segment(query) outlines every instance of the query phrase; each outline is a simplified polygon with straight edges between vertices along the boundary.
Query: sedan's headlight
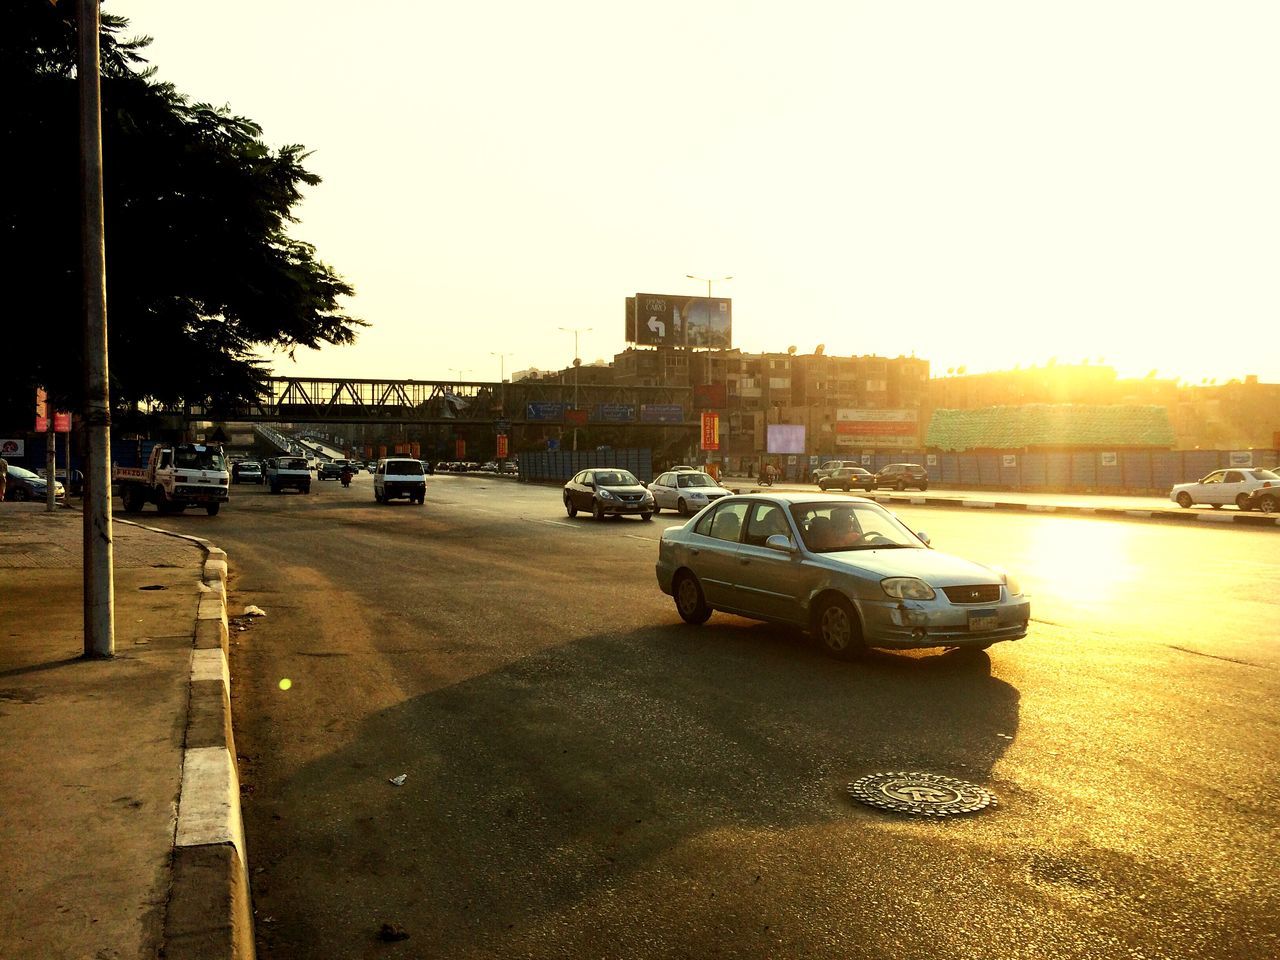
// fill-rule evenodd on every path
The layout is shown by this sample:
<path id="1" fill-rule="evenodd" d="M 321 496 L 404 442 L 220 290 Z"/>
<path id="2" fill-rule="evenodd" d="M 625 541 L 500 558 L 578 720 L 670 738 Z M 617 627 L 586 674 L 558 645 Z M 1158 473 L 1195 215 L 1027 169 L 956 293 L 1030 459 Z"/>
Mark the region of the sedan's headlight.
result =
<path id="1" fill-rule="evenodd" d="M 1005 585 L 1010 597 L 1022 595 L 1022 589 L 1019 582 L 1011 575 L 1005 573 L 1004 578 Z"/>
<path id="2" fill-rule="evenodd" d="M 896 599 L 931 600 L 936 596 L 934 589 L 927 583 L 917 578 L 901 577 L 882 580 L 881 585 L 885 593 L 889 596 Z"/>
<path id="3" fill-rule="evenodd" d="M 598 491 L 598 492 L 601 499 L 610 500 L 614 499 L 614 496 L 607 490 L 602 489 Z"/>

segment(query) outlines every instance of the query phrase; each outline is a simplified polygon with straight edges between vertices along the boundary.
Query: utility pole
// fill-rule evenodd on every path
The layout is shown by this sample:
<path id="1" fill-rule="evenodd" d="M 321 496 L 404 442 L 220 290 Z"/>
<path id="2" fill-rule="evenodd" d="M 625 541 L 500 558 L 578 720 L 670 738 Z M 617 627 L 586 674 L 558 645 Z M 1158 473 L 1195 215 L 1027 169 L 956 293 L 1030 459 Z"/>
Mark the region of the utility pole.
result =
<path id="1" fill-rule="evenodd" d="M 82 265 L 85 301 L 84 353 L 85 374 L 85 400 L 84 415 L 88 444 L 83 511 L 84 537 L 84 657 L 91 658 L 114 657 L 114 602 L 110 456 L 110 407 L 106 300 L 100 81 L 100 0 L 78 0 L 78 55 L 77 68 L 80 92 L 80 142 L 82 185 Z"/>
<path id="2" fill-rule="evenodd" d="M 581 365 L 579 353 L 579 337 L 581 333 L 591 332 L 593 328 L 574 328 L 558 327 L 563 332 L 573 332 L 575 341 L 574 354 L 574 389 L 573 402 L 575 414 L 578 408 L 578 371 Z M 575 422 L 573 430 L 572 448 L 576 453 L 578 440 L 578 427 Z"/>
<path id="3" fill-rule="evenodd" d="M 710 340 L 711 324 L 711 310 L 712 284 L 716 281 L 726 281 L 734 279 L 732 275 L 712 278 L 706 278 L 693 275 L 685 275 L 689 279 L 693 279 L 700 282 L 707 282 L 707 323 L 708 339 L 706 359 L 706 374 L 705 381 L 707 385 L 712 385 L 712 380 L 710 358 L 710 353 L 712 349 Z"/>
<path id="4" fill-rule="evenodd" d="M 52 402 L 46 402 L 46 512 L 52 512 L 56 511 L 56 434 L 54 428 L 54 419 L 53 406 Z"/>

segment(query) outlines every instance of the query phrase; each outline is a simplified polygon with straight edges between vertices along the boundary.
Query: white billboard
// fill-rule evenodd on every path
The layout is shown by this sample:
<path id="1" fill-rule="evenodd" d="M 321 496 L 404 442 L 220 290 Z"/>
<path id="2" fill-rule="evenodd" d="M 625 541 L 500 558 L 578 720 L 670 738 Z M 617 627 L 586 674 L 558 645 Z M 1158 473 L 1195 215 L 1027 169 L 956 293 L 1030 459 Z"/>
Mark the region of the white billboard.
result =
<path id="1" fill-rule="evenodd" d="M 805 454 L 805 440 L 806 430 L 804 425 L 774 424 L 767 424 L 767 454 Z"/>
<path id="2" fill-rule="evenodd" d="M 914 448 L 920 445 L 918 411 L 913 409 L 874 409 L 838 408 L 835 426 L 836 442 L 837 446 L 856 447 Z"/>

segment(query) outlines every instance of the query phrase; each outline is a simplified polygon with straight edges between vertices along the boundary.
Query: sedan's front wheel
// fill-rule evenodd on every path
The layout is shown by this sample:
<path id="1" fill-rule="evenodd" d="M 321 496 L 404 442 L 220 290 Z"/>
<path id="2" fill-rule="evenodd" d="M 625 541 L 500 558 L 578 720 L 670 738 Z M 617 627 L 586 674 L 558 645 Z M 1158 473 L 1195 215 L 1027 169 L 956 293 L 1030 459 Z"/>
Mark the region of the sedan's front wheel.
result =
<path id="1" fill-rule="evenodd" d="M 677 610 L 684 621 L 693 625 L 702 625 L 710 616 L 712 611 L 706 602 L 700 585 L 693 574 L 686 572 L 679 574 L 674 585 L 674 593 Z"/>
<path id="2" fill-rule="evenodd" d="M 850 603 L 842 597 L 832 597 L 824 602 L 816 616 L 816 633 L 826 653 L 834 657 L 847 660 L 856 658 L 865 651 L 860 622 Z"/>
<path id="3" fill-rule="evenodd" d="M 592 510 L 593 514 L 593 518 L 597 521 L 603 521 L 605 518 L 605 513 L 599 501 L 594 501 Z"/>
<path id="4" fill-rule="evenodd" d="M 570 496 L 566 496 L 564 499 L 564 503 L 567 515 L 571 518 L 576 517 L 578 511 Z"/>
<path id="5" fill-rule="evenodd" d="M 1278 502 L 1276 496 L 1269 494 L 1265 494 L 1258 500 L 1258 508 L 1264 513 L 1270 514 L 1276 512 Z"/>
<path id="6" fill-rule="evenodd" d="M 1176 501 L 1181 508 L 1187 509 L 1192 506 L 1192 499 L 1189 494 L 1184 491 L 1177 494 Z"/>

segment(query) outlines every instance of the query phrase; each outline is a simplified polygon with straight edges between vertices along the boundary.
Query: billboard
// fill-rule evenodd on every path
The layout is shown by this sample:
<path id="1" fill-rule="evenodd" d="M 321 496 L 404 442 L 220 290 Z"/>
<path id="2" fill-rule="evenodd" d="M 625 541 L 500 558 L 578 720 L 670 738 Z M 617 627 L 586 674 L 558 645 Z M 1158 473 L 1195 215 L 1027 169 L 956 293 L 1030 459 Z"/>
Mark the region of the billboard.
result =
<path id="1" fill-rule="evenodd" d="M 897 410 L 841 408 L 837 410 L 837 417 L 834 426 L 837 446 L 901 448 L 911 448 L 919 445 L 918 411 L 913 409 Z"/>
<path id="2" fill-rule="evenodd" d="M 777 424 L 767 424 L 767 454 L 800 454 L 805 453 L 805 437 L 806 429 L 804 425 Z"/>
<path id="3" fill-rule="evenodd" d="M 640 420 L 644 423 L 682 423 L 684 419 L 684 407 L 679 404 L 642 404 L 640 408 Z"/>
<path id="4" fill-rule="evenodd" d="M 674 295 L 637 294 L 634 298 L 627 298 L 626 341 L 642 345 L 729 349 L 732 344 L 732 312 L 730 299 Z"/>
<path id="5" fill-rule="evenodd" d="M 549 421 L 554 422 L 563 420 L 568 405 L 564 403 L 550 402 L 531 402 L 526 405 L 526 419 L 530 421 Z"/>
<path id="6" fill-rule="evenodd" d="M 722 408 L 727 406 L 726 387 L 725 383 L 716 383 L 712 384 L 700 384 L 694 385 L 693 390 L 694 405 L 705 408 Z"/>
<path id="7" fill-rule="evenodd" d="M 622 423 L 631 422 L 636 419 L 636 404 L 597 404 L 592 411 L 592 419 L 598 422 L 605 422 Z"/>

